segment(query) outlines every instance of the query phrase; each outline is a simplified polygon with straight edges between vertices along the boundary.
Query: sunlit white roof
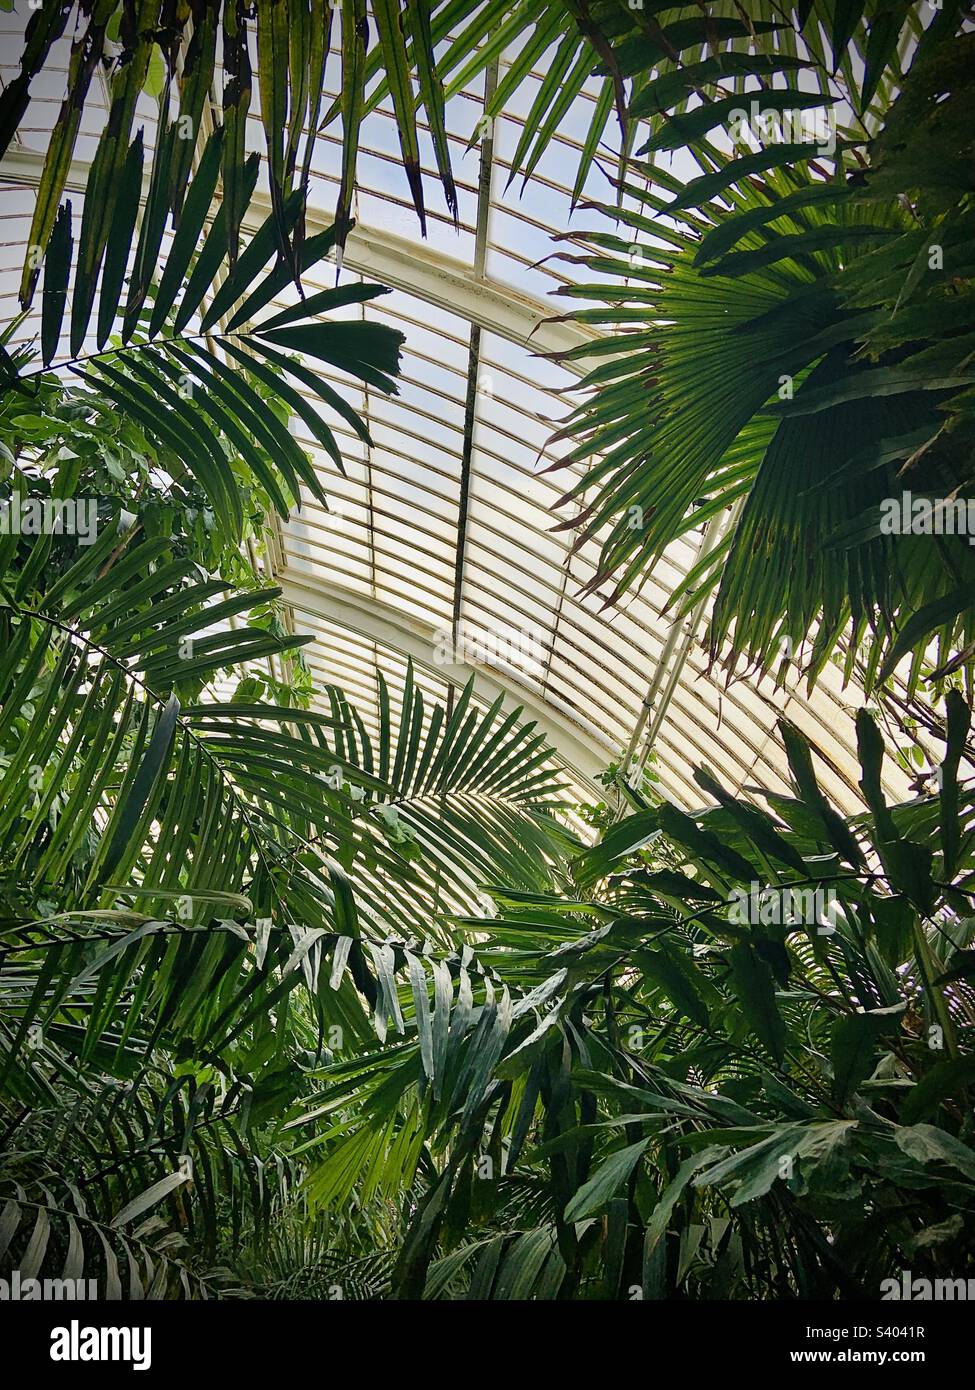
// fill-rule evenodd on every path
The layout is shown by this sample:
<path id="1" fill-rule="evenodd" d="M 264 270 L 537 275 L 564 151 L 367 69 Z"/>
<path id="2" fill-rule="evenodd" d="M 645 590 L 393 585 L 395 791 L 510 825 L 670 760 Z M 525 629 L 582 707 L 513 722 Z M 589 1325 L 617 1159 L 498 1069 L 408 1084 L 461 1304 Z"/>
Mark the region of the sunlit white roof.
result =
<path id="1" fill-rule="evenodd" d="M 422 242 L 401 169 L 394 119 L 381 109 L 363 123 L 355 227 L 341 268 L 323 262 L 305 277 L 308 292 L 359 276 L 393 287 L 389 296 L 342 311 L 390 324 L 406 334 L 398 396 L 390 399 L 336 377 L 334 385 L 369 422 L 372 448 L 328 418 L 344 448 L 345 479 L 295 423 L 296 436 L 316 456 L 333 502 L 328 513 L 306 497 L 299 513 L 278 527 L 268 564 L 291 606 L 296 629 L 316 636 L 306 653 L 317 682 L 341 684 L 366 713 L 373 707 L 376 664 L 399 686 L 409 655 L 434 694 L 474 671 L 486 699 L 506 690 L 546 732 L 581 786 L 632 746 L 634 731 L 653 731 L 657 774 L 668 796 L 697 807 L 706 799 L 693 781 L 693 768 L 705 763 L 731 788 L 788 789 L 775 721 L 783 710 L 820 749 L 823 788 L 846 810 L 858 806 L 852 713 L 863 699 L 829 667 L 811 695 L 797 671 L 784 687 L 709 670 L 701 636 L 706 615 L 675 632 L 666 599 L 697 557 L 703 527 L 672 544 L 639 591 L 607 609 L 597 595 L 581 596 L 599 558 L 593 541 L 572 552 L 573 532 L 555 530 L 554 504 L 577 475 L 571 468 L 550 469 L 566 448 L 550 441 L 586 362 L 567 368 L 539 354 L 583 344 L 598 330 L 553 320 L 583 302 L 549 297 L 579 271 L 568 259 L 553 259 L 553 236 L 598 225 L 594 213 L 570 214 L 571 192 L 588 112 L 574 111 L 525 187 L 507 178 L 531 88 L 520 89 L 517 107 L 494 123 L 490 141 L 467 145 L 482 115 L 481 83 L 452 97 L 446 110 L 458 177 L 459 227 L 454 227 L 436 185 L 432 148 L 426 143 L 428 239 Z M 37 80 L 18 144 L 0 166 L 3 195 L 0 318 L 12 320 L 40 162 L 63 92 L 69 41 L 64 39 Z M 338 189 L 339 125 L 318 140 L 313 168 L 310 229 L 331 222 Z M 77 200 L 105 113 L 104 93 L 93 85 L 69 183 Z M 2 76 L 9 81 L 24 17 L 1 15 Z M 153 145 L 156 102 L 142 97 L 147 148 Z M 889 791 L 906 796 L 907 778 L 887 760 Z M 597 167 L 589 174 L 589 193 L 606 198 L 606 175 Z M 16 331 L 15 342 L 36 335 L 39 317 L 34 311 Z M 265 148 L 254 102 L 249 147 Z M 464 648 L 444 664 L 445 643 L 461 632 Z M 339 89 L 335 57 L 329 67 L 329 90 Z M 640 719 L 649 690 L 655 692 L 649 720 Z"/>

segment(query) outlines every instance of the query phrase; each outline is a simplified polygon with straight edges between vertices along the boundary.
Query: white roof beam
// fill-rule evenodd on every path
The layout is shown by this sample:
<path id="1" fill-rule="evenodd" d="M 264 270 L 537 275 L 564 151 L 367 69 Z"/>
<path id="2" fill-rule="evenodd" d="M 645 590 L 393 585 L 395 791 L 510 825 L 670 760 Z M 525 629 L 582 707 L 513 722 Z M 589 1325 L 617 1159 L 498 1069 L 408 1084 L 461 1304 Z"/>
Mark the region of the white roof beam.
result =
<path id="1" fill-rule="evenodd" d="M 564 352 L 577 347 L 598 342 L 602 334 L 584 325 L 552 320 L 550 305 L 488 279 L 473 280 L 470 264 L 383 229 L 355 225 L 349 236 L 342 260 L 343 267 L 426 301 L 431 305 L 540 354 Z M 44 156 L 32 151 L 9 149 L 0 162 L 0 181 L 36 188 L 43 170 Z M 271 212 L 270 197 L 257 191 L 252 198 L 243 226 L 253 232 Z M 90 166 L 87 161 L 71 162 L 66 181 L 66 192 L 85 193 Z M 308 207 L 306 221 L 309 236 L 326 228 L 333 220 L 323 210 Z M 583 375 L 596 364 L 596 359 L 581 359 L 564 365 L 575 374 Z"/>
<path id="2" fill-rule="evenodd" d="M 297 610 L 344 628 L 357 635 L 413 659 L 414 663 L 455 686 L 463 687 L 473 675 L 477 694 L 492 701 L 502 693 L 511 704 L 522 705 L 526 720 L 533 720 L 567 767 L 592 785 L 614 752 L 611 743 L 603 744 L 553 707 L 533 697 L 531 692 L 492 666 L 472 661 L 438 664 L 434 656 L 439 634 L 435 627 L 411 618 L 392 606 L 325 581 L 314 579 L 286 567 L 275 574 L 275 582 L 282 588 L 284 601 Z"/>

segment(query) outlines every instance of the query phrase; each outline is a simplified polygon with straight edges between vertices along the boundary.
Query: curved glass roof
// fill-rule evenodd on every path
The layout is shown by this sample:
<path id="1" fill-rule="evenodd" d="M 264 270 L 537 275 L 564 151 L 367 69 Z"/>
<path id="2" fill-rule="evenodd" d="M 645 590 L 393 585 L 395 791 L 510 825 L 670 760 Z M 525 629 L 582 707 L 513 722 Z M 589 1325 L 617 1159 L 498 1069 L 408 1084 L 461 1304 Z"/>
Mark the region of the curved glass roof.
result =
<path id="1" fill-rule="evenodd" d="M 798 669 L 785 686 L 710 670 L 701 639 L 707 612 L 674 626 L 667 598 L 715 532 L 693 530 L 669 547 L 639 591 L 612 608 L 582 591 L 595 573 L 598 546 L 592 541 L 573 552 L 573 532 L 552 529 L 565 515 L 552 509 L 578 471 L 557 465 L 566 447 L 551 441 L 587 361 L 564 366 L 543 355 L 595 340 L 598 330 L 558 319 L 586 300 L 550 298 L 578 272 L 553 238 L 595 226 L 594 215 L 569 209 L 587 111 L 573 110 L 524 189 L 508 175 L 532 88 L 520 87 L 517 107 L 485 127 L 481 81 L 447 103 L 459 197 L 459 227 L 455 229 L 436 186 L 432 147 L 423 147 L 429 193 L 428 238 L 422 242 L 403 176 L 394 120 L 380 107 L 363 123 L 356 219 L 340 268 L 323 262 L 303 278 L 308 293 L 359 277 L 391 287 L 389 295 L 342 311 L 390 324 L 406 334 L 398 396 L 391 399 L 336 377 L 335 388 L 369 421 L 372 448 L 328 417 L 344 452 L 344 479 L 295 421 L 295 436 L 316 458 L 332 499 L 329 512 L 309 500 L 276 532 L 264 563 L 284 590 L 296 630 L 315 634 L 305 653 L 317 682 L 341 684 L 365 714 L 372 708 L 377 663 L 397 691 L 409 656 L 432 694 L 475 673 L 484 699 L 506 691 L 547 734 L 582 794 L 605 765 L 653 745 L 661 789 L 680 804 L 699 807 L 704 799 L 691 774 L 704 762 L 732 789 L 789 790 L 774 722 L 783 711 L 821 751 L 821 784 L 843 810 L 859 808 L 853 713 L 862 697 L 829 666 L 810 695 Z M 12 320 L 40 161 L 62 97 L 69 47 L 66 38 L 36 81 L 18 145 L 0 165 L 3 194 L 0 319 Z M 308 232 L 331 223 L 338 187 L 340 136 L 336 127 L 315 144 Z M 68 183 L 77 199 L 105 114 L 105 92 L 93 86 Z M 23 16 L 0 14 L 0 49 L 7 64 L 19 53 Z M 147 149 L 153 145 L 156 103 L 143 95 L 137 124 L 144 120 Z M 604 199 L 610 187 L 598 160 L 584 191 Z M 905 798 L 907 778 L 887 759 L 888 793 Z M 14 342 L 37 334 L 37 310 L 16 329 Z M 255 101 L 248 146 L 264 150 Z M 335 55 L 329 69 L 329 91 L 339 90 Z"/>

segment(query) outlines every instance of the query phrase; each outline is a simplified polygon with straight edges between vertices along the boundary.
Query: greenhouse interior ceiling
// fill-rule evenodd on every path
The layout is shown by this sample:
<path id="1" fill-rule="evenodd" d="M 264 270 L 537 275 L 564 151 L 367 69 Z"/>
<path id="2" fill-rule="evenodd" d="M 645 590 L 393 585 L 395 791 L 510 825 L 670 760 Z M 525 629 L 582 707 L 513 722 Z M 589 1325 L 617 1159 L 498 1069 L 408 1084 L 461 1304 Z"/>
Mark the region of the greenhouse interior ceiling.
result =
<path id="1" fill-rule="evenodd" d="M 975 1252 L 975 1151 L 972 1131 L 975 577 L 973 228 L 975 27 L 965 5 L 879 0 L 675 4 L 561 0 L 11 0 L 0 5 L 0 191 L 2 195 L 0 477 L 0 1132 L 3 1278 L 73 1280 L 98 1298 L 803 1300 L 883 1297 L 891 1280 L 964 1276 Z"/>
<path id="2" fill-rule="evenodd" d="M 405 655 L 456 684 L 476 669 L 491 696 L 503 689 L 528 707 L 572 771 L 589 780 L 652 728 L 663 788 L 685 805 L 702 801 L 691 774 L 702 760 L 719 768 L 735 791 L 754 781 L 785 791 L 787 770 L 772 735 L 781 712 L 799 721 L 823 752 L 825 782 L 844 809 L 856 805 L 855 698 L 844 692 L 841 671 L 807 694 L 798 661 L 781 687 L 711 667 L 703 638 L 705 611 L 679 618 L 665 611 L 671 594 L 699 557 L 707 522 L 689 531 L 662 554 L 638 592 L 607 608 L 611 583 L 589 589 L 600 563 L 596 538 L 575 549 L 571 531 L 553 531 L 554 506 L 575 477 L 552 467 L 569 449 L 550 443 L 581 375 L 598 360 L 582 355 L 566 366 L 545 358 L 609 335 L 587 325 L 558 322 L 566 307 L 549 296 L 584 281 L 587 270 L 569 262 L 592 218 L 577 217 L 581 231 L 566 245 L 579 154 L 601 84 L 590 78 L 522 191 L 512 162 L 546 69 L 531 68 L 509 109 L 485 127 L 485 74 L 458 89 L 444 116 L 457 171 L 457 222 L 443 203 L 430 209 L 423 239 L 398 164 L 395 115 L 388 97 L 367 116 L 361 128 L 354 228 L 344 252 L 337 284 L 379 282 L 392 293 L 346 312 L 393 327 L 406 335 L 396 397 L 345 385 L 345 398 L 368 423 L 372 444 L 341 431 L 345 478 L 300 423 L 295 432 L 322 474 L 328 504 L 309 498 L 277 531 L 270 567 L 302 629 L 320 638 L 308 656 L 316 676 L 370 699 L 376 660 L 388 661 L 390 678 L 400 686 Z M 72 45 L 64 35 L 33 86 L 19 137 L 5 161 L 5 311 L 13 317 L 43 159 L 63 96 Z M 310 163 L 307 224 L 310 232 L 332 223 L 341 180 L 342 139 L 327 129 Z M 108 85 L 100 69 L 88 97 L 66 185 L 80 201 L 108 110 Z M 157 103 L 143 91 L 134 120 L 144 127 L 147 152 L 155 146 Z M 594 161 L 579 197 L 605 199 L 610 191 L 606 168 Z M 334 51 L 325 68 L 324 103 L 339 96 L 341 57 Z M 333 264 L 326 260 L 302 282 L 308 294 L 336 282 Z M 251 206 L 255 219 L 270 210 L 265 159 Z M 253 99 L 245 148 L 261 150 L 261 114 Z M 423 174 L 436 176 L 429 134 L 418 121 Z M 511 70 L 517 49 L 487 69 L 494 88 Z M 38 333 L 38 305 L 13 339 L 28 341 Z M 893 766 L 891 790 L 906 791 Z M 15 38 L 3 50 L 15 57 Z"/>

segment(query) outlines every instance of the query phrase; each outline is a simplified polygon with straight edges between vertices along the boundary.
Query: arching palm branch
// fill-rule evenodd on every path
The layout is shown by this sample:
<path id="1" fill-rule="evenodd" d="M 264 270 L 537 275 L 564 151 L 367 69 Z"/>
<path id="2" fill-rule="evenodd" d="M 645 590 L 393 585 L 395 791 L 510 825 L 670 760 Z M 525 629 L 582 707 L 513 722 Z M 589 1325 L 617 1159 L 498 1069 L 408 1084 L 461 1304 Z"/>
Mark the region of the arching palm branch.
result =
<path id="1" fill-rule="evenodd" d="M 595 231 L 588 267 L 609 278 L 562 291 L 604 303 L 575 316 L 614 327 L 604 346 L 608 361 L 586 379 L 591 389 L 562 431 L 578 442 L 570 457 L 594 462 L 563 502 L 586 501 L 578 521 L 584 537 L 600 534 L 603 560 L 592 587 L 614 581 L 616 595 L 634 585 L 671 540 L 739 504 L 725 535 L 673 595 L 686 608 L 713 588 L 710 648 L 770 669 L 809 642 L 807 666 L 813 680 L 845 637 L 848 675 L 857 670 L 868 688 L 913 650 L 909 684 L 917 684 L 931 634 L 942 637 L 941 675 L 952 652 L 970 662 L 972 559 L 964 538 L 922 539 L 883 533 L 882 503 L 903 491 L 950 499 L 971 493 L 971 323 L 965 250 L 971 195 L 965 119 L 970 93 L 969 35 L 960 34 L 958 9 L 947 6 L 914 41 L 903 77 L 899 56 L 917 18 L 906 4 L 875 15 L 834 76 L 816 37 L 819 6 L 793 37 L 824 91 L 853 107 L 833 153 L 818 141 L 788 143 L 767 134 L 756 150 L 718 148 L 708 141 L 752 103 L 767 117 L 803 100 L 789 85 L 733 95 L 735 66 L 718 56 L 661 78 L 644 71 L 636 80 L 630 115 L 654 116 L 655 134 L 643 149 L 655 162 L 632 159 L 621 187 L 627 205 L 596 209 L 617 221 L 615 232 Z M 698 158 L 699 176 L 679 178 L 657 162 L 678 144 Z M 701 101 L 681 115 L 676 108 L 693 89 Z M 833 32 L 833 53 L 842 53 L 850 34 Z M 769 68 L 790 63 L 784 47 Z M 865 66 L 849 66 L 854 51 L 865 56 Z M 646 60 L 636 39 L 626 52 Z"/>

